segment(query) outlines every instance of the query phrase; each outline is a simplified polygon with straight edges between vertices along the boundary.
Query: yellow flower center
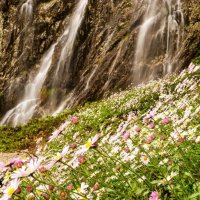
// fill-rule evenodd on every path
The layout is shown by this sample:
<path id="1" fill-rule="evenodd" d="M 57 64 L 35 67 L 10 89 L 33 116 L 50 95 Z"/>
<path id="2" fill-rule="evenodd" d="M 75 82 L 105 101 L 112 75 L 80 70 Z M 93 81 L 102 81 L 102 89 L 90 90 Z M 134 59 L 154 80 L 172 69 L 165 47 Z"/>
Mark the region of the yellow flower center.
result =
<path id="1" fill-rule="evenodd" d="M 77 188 L 77 190 L 80 194 L 81 189 L 82 188 Z"/>
<path id="2" fill-rule="evenodd" d="M 60 153 L 59 155 L 58 153 L 55 157 L 56 160 L 59 160 L 61 157 Z"/>
<path id="3" fill-rule="evenodd" d="M 36 190 L 36 194 L 41 195 L 42 193 L 40 190 Z"/>
<path id="4" fill-rule="evenodd" d="M 10 196 L 14 193 L 15 189 L 14 188 L 10 188 L 7 192 L 8 196 Z"/>
<path id="5" fill-rule="evenodd" d="M 92 141 L 88 141 L 85 145 L 86 148 L 90 148 L 92 144 Z"/>
<path id="6" fill-rule="evenodd" d="M 147 161 L 148 159 L 149 158 L 145 156 L 143 157 L 144 161 Z"/>

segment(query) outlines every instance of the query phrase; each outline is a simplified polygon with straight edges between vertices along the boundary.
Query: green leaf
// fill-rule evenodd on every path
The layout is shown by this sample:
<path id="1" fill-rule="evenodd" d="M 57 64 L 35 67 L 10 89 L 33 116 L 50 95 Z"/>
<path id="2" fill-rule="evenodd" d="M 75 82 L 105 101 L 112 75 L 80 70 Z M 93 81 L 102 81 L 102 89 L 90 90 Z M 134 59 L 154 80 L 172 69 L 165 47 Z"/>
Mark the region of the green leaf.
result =
<path id="1" fill-rule="evenodd" d="M 195 197 L 200 197 L 200 192 L 199 192 L 197 193 L 196 193 L 188 197 L 190 198 L 187 199 L 198 199 Z"/>

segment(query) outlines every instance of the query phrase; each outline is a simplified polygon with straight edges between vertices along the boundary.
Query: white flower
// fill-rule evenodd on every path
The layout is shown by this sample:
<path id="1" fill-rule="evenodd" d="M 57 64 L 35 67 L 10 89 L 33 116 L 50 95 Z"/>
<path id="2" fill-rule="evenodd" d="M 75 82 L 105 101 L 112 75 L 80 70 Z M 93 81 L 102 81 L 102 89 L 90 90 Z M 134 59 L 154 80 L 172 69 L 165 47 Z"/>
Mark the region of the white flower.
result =
<path id="1" fill-rule="evenodd" d="M 198 136 L 195 141 L 196 143 L 200 143 L 200 136 Z"/>
<path id="2" fill-rule="evenodd" d="M 31 193 L 27 195 L 26 198 L 27 200 L 31 199 L 30 200 L 35 198 L 35 195 L 32 193 Z"/>
<path id="3" fill-rule="evenodd" d="M 142 183 L 145 179 L 146 181 L 146 176 L 143 176 L 137 180 L 139 181 L 137 182 Z"/>
<path id="4" fill-rule="evenodd" d="M 39 158 L 39 159 L 32 158 L 29 163 L 28 162 L 26 167 L 24 166 L 18 170 L 15 171 L 11 176 L 12 179 L 21 178 L 19 177 L 24 177 L 28 176 L 33 173 L 39 168 L 42 161 L 43 160 Z"/>
<path id="5" fill-rule="evenodd" d="M 49 138 L 49 141 L 47 142 L 50 142 L 56 138 L 57 138 L 60 133 L 70 124 L 70 121 L 67 121 L 61 125 L 57 130 L 55 130 Z"/>
<path id="6" fill-rule="evenodd" d="M 142 155 L 141 158 L 141 162 L 145 165 L 147 165 L 148 164 L 150 160 L 149 157 L 145 156 L 147 155 Z"/>
<path id="7" fill-rule="evenodd" d="M 167 158 L 163 159 L 165 160 L 159 162 L 159 165 L 163 165 L 167 163 L 168 163 L 169 159 Z"/>
<path id="8" fill-rule="evenodd" d="M 170 175 L 166 177 L 166 180 L 169 181 L 173 178 L 179 173 L 175 172 L 172 171 Z"/>
<path id="9" fill-rule="evenodd" d="M 50 142 L 56 138 L 57 138 L 61 131 L 59 130 L 55 130 L 49 138 L 49 141 L 47 142 Z"/>
<path id="10" fill-rule="evenodd" d="M 90 148 L 91 147 L 98 141 L 100 134 L 96 134 L 93 138 L 88 140 L 86 144 L 81 146 L 81 149 L 76 152 L 76 155 L 85 154 L 83 153 L 87 152 Z"/>
<path id="11" fill-rule="evenodd" d="M 86 190 L 89 186 L 87 183 L 83 182 L 81 183 L 81 187 L 77 189 L 78 193 L 85 194 L 86 194 L 87 190 Z"/>
<path id="12" fill-rule="evenodd" d="M 54 161 L 57 161 L 64 157 L 69 151 L 69 146 L 65 146 L 67 147 L 64 147 L 61 153 L 56 153 L 58 154 L 54 157 Z"/>
<path id="13" fill-rule="evenodd" d="M 9 185 L 3 192 L 4 194 L 2 198 L 0 199 L 2 200 L 6 200 L 11 198 L 13 194 L 16 190 L 18 187 L 20 183 L 21 182 L 17 179 L 15 179 L 11 181 Z"/>

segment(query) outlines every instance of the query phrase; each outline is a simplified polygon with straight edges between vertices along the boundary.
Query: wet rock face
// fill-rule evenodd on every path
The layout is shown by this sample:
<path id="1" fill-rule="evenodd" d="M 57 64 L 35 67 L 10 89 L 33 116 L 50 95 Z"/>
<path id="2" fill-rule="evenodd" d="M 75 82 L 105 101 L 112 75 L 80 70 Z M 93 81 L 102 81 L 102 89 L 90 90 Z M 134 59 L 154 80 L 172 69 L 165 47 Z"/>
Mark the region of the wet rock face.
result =
<path id="1" fill-rule="evenodd" d="M 39 61 L 42 56 L 61 33 L 63 27 L 63 23 L 66 23 L 74 7 L 76 3 L 74 0 L 69 0 L 66 4 L 66 0 L 58 0 L 44 1 L 33 0 L 33 7 L 27 11 L 27 7 L 23 9 L 23 5 L 26 1 L 2 0 L 0 6 L 2 10 L 0 17 L 0 22 L 2 33 L 2 35 L 0 30 L 0 39 L 1 43 L 0 47 L 1 51 L 0 56 L 0 89 L 1 93 L 4 93 L 4 107 L 1 112 L 11 107 L 23 95 L 26 82 L 30 71 L 37 69 Z M 29 14 L 25 13 L 31 11 Z"/>
<path id="2" fill-rule="evenodd" d="M 125 89 L 133 80 L 133 69 L 137 35 L 147 7 L 147 1 L 129 0 L 90 0 L 87 9 L 84 20 L 77 36 L 68 76 L 69 78 L 62 83 L 61 93 L 70 94 L 68 105 L 73 106 L 83 102 L 98 99 L 120 88 Z M 70 17 L 78 1 L 68 0 L 33 0 L 32 14 L 28 18 L 24 16 L 22 9 L 23 4 L 27 1 L 11 0 L 1 0 L 0 5 L 1 14 L 0 15 L 0 100 L 1 104 L 0 111 L 3 113 L 14 105 L 24 93 L 24 88 L 29 75 L 37 71 L 42 56 L 63 32 L 65 24 L 69 23 Z M 185 35 L 179 53 L 175 56 L 174 60 L 179 60 L 178 67 L 174 68 L 174 71 L 178 70 L 187 66 L 191 59 L 198 54 L 199 40 L 199 21 L 200 19 L 199 14 L 200 6 L 198 0 L 183 0 L 183 9 L 185 20 Z M 46 82 L 45 88 L 41 93 L 43 105 L 51 92 L 49 87 L 51 80 L 51 71 Z M 160 67 L 163 53 L 158 57 L 152 65 L 152 71 L 157 65 L 155 77 L 161 77 L 163 73 Z M 59 47 L 57 47 L 57 52 L 59 52 Z M 56 51 L 54 57 L 56 58 Z"/>

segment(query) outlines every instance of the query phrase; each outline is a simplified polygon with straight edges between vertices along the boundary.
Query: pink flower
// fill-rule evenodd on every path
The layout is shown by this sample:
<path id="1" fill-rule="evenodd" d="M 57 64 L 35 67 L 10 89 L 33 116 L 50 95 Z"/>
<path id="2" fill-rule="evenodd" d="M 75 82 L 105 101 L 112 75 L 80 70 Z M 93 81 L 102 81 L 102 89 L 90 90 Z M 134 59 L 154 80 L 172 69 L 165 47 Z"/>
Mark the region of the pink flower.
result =
<path id="1" fill-rule="evenodd" d="M 66 190 L 72 190 L 73 188 L 73 186 L 72 185 L 68 185 L 66 188 L 68 189 Z"/>
<path id="2" fill-rule="evenodd" d="M 30 193 L 33 191 L 33 190 L 32 186 L 29 186 L 25 189 Z"/>
<path id="3" fill-rule="evenodd" d="M 69 144 L 69 146 L 71 149 L 75 149 L 77 146 L 77 144 L 76 143 L 73 143 Z"/>
<path id="4" fill-rule="evenodd" d="M 38 167 L 38 171 L 41 173 L 44 173 L 48 171 L 48 169 L 43 166 L 39 168 Z"/>
<path id="5" fill-rule="evenodd" d="M 134 129 L 136 132 L 140 132 L 141 130 L 142 129 L 138 126 L 136 125 L 135 124 Z"/>
<path id="6" fill-rule="evenodd" d="M 153 121 L 152 122 L 151 121 L 149 125 L 148 128 L 152 129 L 156 126 L 155 125 Z"/>
<path id="7" fill-rule="evenodd" d="M 171 120 L 167 117 L 165 117 L 162 121 L 163 124 L 168 124 L 170 121 Z"/>
<path id="8" fill-rule="evenodd" d="M 152 192 L 149 198 L 149 200 L 159 200 L 159 196 L 158 192 L 154 191 L 155 192 Z"/>
<path id="9" fill-rule="evenodd" d="M 151 133 L 150 136 L 151 140 L 155 139 L 156 135 L 153 133 Z"/>
<path id="10" fill-rule="evenodd" d="M 178 142 L 182 143 L 183 142 L 186 140 L 182 137 L 180 138 L 178 138 Z"/>
<path id="11" fill-rule="evenodd" d="M 74 123 L 78 123 L 79 122 L 79 118 L 77 117 L 72 117 L 71 121 Z"/>
<path id="12" fill-rule="evenodd" d="M 20 194 L 21 192 L 21 188 L 19 187 L 15 190 L 15 194 Z"/>
<path id="13" fill-rule="evenodd" d="M 61 126 L 57 129 L 62 132 L 70 123 L 70 121 L 66 121 L 65 123 L 61 124 Z"/>
<path id="14" fill-rule="evenodd" d="M 6 169 L 7 165 L 6 164 L 2 164 L 1 166 L 0 164 L 0 171 Z"/>
<path id="15" fill-rule="evenodd" d="M 130 135 L 130 131 L 126 131 L 123 136 L 122 136 L 124 140 L 127 140 L 128 139 Z"/>
<path id="16" fill-rule="evenodd" d="M 15 163 L 15 166 L 19 168 L 23 166 L 24 164 L 24 162 L 23 161 L 19 161 Z"/>
<path id="17" fill-rule="evenodd" d="M 153 141 L 151 140 L 154 140 L 156 136 L 155 135 L 154 133 L 151 133 L 149 137 L 150 138 L 147 138 L 145 142 L 148 144 L 149 144 Z"/>
<path id="18" fill-rule="evenodd" d="M 146 144 L 150 144 L 152 141 L 152 139 L 151 138 L 147 138 L 145 141 Z"/>
<path id="19" fill-rule="evenodd" d="M 46 200 L 50 199 L 50 195 L 46 193 L 45 193 L 40 196 L 44 197 L 44 199 L 48 199 Z"/>
<path id="20" fill-rule="evenodd" d="M 129 153 L 130 151 L 129 147 L 125 147 L 124 150 L 126 153 Z"/>
<path id="21" fill-rule="evenodd" d="M 99 183 L 95 183 L 93 187 L 94 192 L 95 191 L 99 189 L 100 187 Z"/>
<path id="22" fill-rule="evenodd" d="M 78 159 L 78 161 L 80 164 L 84 164 L 86 162 L 86 158 L 84 156 L 80 156 Z"/>
<path id="23" fill-rule="evenodd" d="M 143 120 L 143 124 L 146 124 L 148 122 L 148 118 L 144 117 Z"/>

